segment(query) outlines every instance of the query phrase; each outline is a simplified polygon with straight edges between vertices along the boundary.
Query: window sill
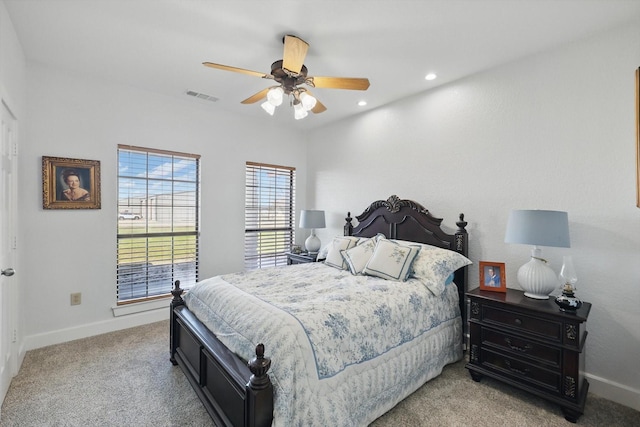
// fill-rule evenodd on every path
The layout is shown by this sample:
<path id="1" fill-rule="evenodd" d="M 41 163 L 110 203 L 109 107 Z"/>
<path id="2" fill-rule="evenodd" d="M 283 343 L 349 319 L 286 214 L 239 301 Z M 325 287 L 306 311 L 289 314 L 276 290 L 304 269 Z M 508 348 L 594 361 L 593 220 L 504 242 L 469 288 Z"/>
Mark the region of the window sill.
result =
<path id="1" fill-rule="evenodd" d="M 120 305 L 112 307 L 113 315 L 115 317 L 139 313 L 147 311 L 162 309 L 168 308 L 171 301 L 171 297 L 149 301 L 136 303 Z"/>

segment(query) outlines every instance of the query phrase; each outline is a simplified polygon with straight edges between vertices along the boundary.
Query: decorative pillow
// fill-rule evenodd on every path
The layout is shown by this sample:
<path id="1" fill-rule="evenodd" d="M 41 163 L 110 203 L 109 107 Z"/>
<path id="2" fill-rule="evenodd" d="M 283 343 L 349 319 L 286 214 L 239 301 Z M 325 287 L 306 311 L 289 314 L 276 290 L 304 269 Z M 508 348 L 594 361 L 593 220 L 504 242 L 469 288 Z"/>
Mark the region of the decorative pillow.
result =
<path id="1" fill-rule="evenodd" d="M 358 240 L 357 245 L 363 244 L 371 240 L 373 240 L 376 242 L 380 239 L 386 239 L 386 236 L 382 233 L 377 233 L 376 235 L 370 238 L 363 237 Z"/>
<path id="2" fill-rule="evenodd" d="M 341 254 L 341 251 L 349 249 L 355 246 L 359 239 L 357 237 L 347 236 L 342 237 L 335 237 L 332 242 L 330 246 L 324 263 L 330 266 L 341 269 L 348 269 L 347 264 L 345 263 Z"/>
<path id="3" fill-rule="evenodd" d="M 345 262 L 346 262 L 351 273 L 355 275 L 362 273 L 367 263 L 373 254 L 375 250 L 378 238 L 378 236 L 372 238 L 360 239 L 355 247 L 349 248 L 351 249 L 341 251 L 342 256 Z M 378 235 L 383 237 L 382 235 Z"/>
<path id="4" fill-rule="evenodd" d="M 363 271 L 366 274 L 391 280 L 406 281 L 409 276 L 414 261 L 420 250 L 420 245 L 415 245 L 407 246 L 396 243 L 386 239 L 379 239 L 376 245 L 375 251 L 367 263 Z"/>
<path id="5" fill-rule="evenodd" d="M 429 290 L 437 296 L 441 294 L 444 290 L 448 280 L 456 270 L 472 263 L 469 259 L 457 252 L 425 244 L 421 244 L 421 249 L 413 264 L 413 269 L 412 276 L 422 281 Z"/>

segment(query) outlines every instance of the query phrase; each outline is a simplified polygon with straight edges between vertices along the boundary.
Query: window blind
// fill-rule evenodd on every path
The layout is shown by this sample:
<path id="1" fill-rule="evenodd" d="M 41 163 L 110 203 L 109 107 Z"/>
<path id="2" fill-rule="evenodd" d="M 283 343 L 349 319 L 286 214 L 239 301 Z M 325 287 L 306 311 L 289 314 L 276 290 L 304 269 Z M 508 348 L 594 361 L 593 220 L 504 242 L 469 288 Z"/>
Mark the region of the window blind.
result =
<path id="1" fill-rule="evenodd" d="M 295 200 L 295 168 L 257 163 L 247 162 L 246 167 L 245 227 L 245 269 L 252 269 L 281 265 L 286 265 L 287 261 L 286 253 L 294 242 Z"/>
<path id="2" fill-rule="evenodd" d="M 180 280 L 182 288 L 188 288 L 198 280 L 199 244 L 200 155 L 189 154 L 120 145 L 118 149 L 118 217 L 117 250 L 117 300 L 119 304 L 161 297 L 170 293 L 175 280 Z"/>

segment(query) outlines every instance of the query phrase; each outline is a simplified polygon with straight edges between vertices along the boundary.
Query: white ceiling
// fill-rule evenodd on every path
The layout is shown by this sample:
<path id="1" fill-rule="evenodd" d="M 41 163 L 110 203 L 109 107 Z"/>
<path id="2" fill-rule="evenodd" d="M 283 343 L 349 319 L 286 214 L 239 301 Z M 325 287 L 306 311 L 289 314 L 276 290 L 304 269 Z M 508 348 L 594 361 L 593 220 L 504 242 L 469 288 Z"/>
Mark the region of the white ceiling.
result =
<path id="1" fill-rule="evenodd" d="M 259 118 L 302 129 L 320 126 L 510 61 L 600 32 L 640 18 L 640 0 L 270 0 L 4 0 L 28 60 L 46 64 L 81 76 L 88 75 L 194 102 L 214 114 L 220 110 L 232 111 L 251 119 Z M 367 92 L 316 88 L 314 93 L 329 110 L 298 121 L 294 120 L 292 110 L 284 103 L 271 118 L 256 104 L 243 106 L 239 102 L 273 83 L 256 77 L 204 67 L 201 63 L 207 61 L 268 73 L 272 62 L 282 58 L 282 36 L 293 33 L 311 45 L 305 61 L 310 76 L 367 77 L 372 84 Z M 220 98 L 214 104 L 186 96 L 187 89 Z M 433 81 L 426 81 L 423 76 L 434 71 L 439 77 Z M 356 106 L 361 98 L 369 103 L 365 108 Z"/>

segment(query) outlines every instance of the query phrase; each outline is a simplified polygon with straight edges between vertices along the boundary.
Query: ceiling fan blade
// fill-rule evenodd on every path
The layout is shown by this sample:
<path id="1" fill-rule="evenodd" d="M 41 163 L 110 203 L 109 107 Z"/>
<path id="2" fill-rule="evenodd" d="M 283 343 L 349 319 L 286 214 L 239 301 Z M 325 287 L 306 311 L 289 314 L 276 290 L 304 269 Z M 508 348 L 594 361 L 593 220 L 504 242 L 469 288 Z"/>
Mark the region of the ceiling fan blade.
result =
<path id="1" fill-rule="evenodd" d="M 303 65 L 309 46 L 305 41 L 297 37 L 289 35 L 284 36 L 284 44 L 283 63 L 282 67 L 296 74 L 299 74 Z"/>
<path id="2" fill-rule="evenodd" d="M 272 78 L 272 76 L 264 73 L 245 69 L 224 65 L 208 62 L 203 62 L 203 66 L 204 65 L 211 68 L 218 69 L 240 73 L 259 77 L 268 78 Z"/>
<path id="3" fill-rule="evenodd" d="M 255 103 L 265 98 L 266 98 L 268 91 L 272 88 L 270 87 L 269 87 L 262 90 L 246 99 L 240 102 L 243 104 L 250 104 Z"/>
<path id="4" fill-rule="evenodd" d="M 318 88 L 348 89 L 349 90 L 367 90 L 370 85 L 368 78 L 329 77 L 310 77 L 306 80 L 313 82 L 312 86 Z"/>
<path id="5" fill-rule="evenodd" d="M 316 98 L 317 101 L 315 106 L 311 110 L 313 113 L 318 114 L 323 112 L 327 110 L 327 108 Z"/>

